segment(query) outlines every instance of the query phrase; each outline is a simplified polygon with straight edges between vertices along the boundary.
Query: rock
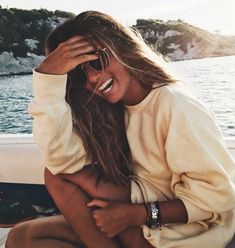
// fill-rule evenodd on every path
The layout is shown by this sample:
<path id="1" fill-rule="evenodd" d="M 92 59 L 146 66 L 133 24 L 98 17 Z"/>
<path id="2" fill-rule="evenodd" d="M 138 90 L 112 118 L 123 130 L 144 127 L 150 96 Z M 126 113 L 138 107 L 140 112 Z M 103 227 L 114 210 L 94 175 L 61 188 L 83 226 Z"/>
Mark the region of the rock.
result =
<path id="1" fill-rule="evenodd" d="M 34 51 L 32 50 L 37 49 L 37 44 L 40 42 L 38 40 L 30 39 L 25 39 L 25 43 L 28 47 L 30 51 Z"/>
<path id="2" fill-rule="evenodd" d="M 0 75 L 20 74 L 31 73 L 32 69 L 38 65 L 42 61 L 44 52 L 44 43 L 45 39 L 51 31 L 53 29 L 68 18 L 74 15 L 63 11 L 49 11 L 45 9 L 34 10 L 26 10 L 14 8 L 0 8 Z"/>
<path id="3" fill-rule="evenodd" d="M 164 22 L 160 20 L 144 20 L 140 19 L 134 27 L 139 30 L 141 34 L 153 48 L 169 58 L 174 61 L 179 60 L 186 60 L 200 58 L 223 56 L 235 55 L 235 37 L 229 36 L 224 36 L 206 31 L 186 23 L 182 21 L 170 21 Z"/>
<path id="4" fill-rule="evenodd" d="M 6 75 L 21 74 L 25 74 L 32 73 L 32 69 L 38 66 L 40 63 L 44 58 L 44 56 L 39 56 L 35 54 L 31 53 L 27 53 L 27 57 L 18 57 L 16 58 L 14 57 L 12 52 L 4 52 L 0 54 L 0 75 Z"/>

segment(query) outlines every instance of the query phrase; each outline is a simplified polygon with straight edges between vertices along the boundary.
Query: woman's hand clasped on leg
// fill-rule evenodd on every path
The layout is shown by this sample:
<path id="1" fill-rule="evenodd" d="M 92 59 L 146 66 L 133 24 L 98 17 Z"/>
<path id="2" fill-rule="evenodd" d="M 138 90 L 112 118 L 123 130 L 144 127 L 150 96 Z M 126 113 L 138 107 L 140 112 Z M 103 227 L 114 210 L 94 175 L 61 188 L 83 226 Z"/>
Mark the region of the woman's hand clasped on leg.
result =
<path id="1" fill-rule="evenodd" d="M 107 237 L 112 238 L 124 231 L 133 226 L 139 226 L 144 224 L 146 219 L 146 211 L 144 205 L 140 204 L 135 204 L 125 203 L 113 201 L 106 201 L 98 199 L 94 199 L 87 204 L 88 207 L 94 207 L 92 215 L 97 226 Z"/>

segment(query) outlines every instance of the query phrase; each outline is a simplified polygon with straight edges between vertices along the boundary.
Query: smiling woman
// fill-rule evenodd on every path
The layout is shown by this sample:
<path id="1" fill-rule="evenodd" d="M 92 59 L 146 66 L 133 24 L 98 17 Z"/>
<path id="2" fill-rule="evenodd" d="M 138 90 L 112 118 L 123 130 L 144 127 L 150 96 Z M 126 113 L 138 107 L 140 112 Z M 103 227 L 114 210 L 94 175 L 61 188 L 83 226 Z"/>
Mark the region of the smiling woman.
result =
<path id="1" fill-rule="evenodd" d="M 224 141 L 213 116 L 182 82 L 178 81 L 166 70 L 161 56 L 150 49 L 138 33 L 124 26 L 106 14 L 94 11 L 86 11 L 69 20 L 54 30 L 49 36 L 46 43 L 47 58 L 33 71 L 34 99 L 30 105 L 29 110 L 34 119 L 34 136 L 43 153 L 45 168 L 45 183 L 62 215 L 27 222 L 12 229 L 7 240 L 7 247 L 81 247 L 142 247 L 182 247 L 203 247 L 224 248 L 233 237 L 235 225 L 235 214 L 234 161 L 225 147 Z M 78 66 L 82 73 L 86 72 L 86 80 L 77 74 L 70 75 Z M 91 63 L 98 64 L 102 70 L 95 70 Z M 104 51 L 108 52 L 107 60 L 104 59 Z"/>

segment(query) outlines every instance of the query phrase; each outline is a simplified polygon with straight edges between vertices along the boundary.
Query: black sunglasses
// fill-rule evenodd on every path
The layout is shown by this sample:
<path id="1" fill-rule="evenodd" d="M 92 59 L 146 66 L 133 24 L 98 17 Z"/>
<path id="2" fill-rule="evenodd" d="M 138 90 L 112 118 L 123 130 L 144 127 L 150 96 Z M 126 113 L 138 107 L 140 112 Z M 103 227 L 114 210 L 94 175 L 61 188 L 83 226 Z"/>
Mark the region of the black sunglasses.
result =
<path id="1" fill-rule="evenodd" d="M 83 64 L 76 67 L 68 73 L 70 81 L 70 87 L 73 88 L 81 88 L 86 85 L 86 84 L 88 80 L 88 76 Z M 96 50 L 98 51 L 93 51 L 90 53 L 88 54 L 97 54 L 98 56 L 98 58 L 96 60 L 88 61 L 87 64 L 92 70 L 99 71 L 105 70 L 108 67 L 110 58 L 109 59 L 109 54 L 106 47 L 101 49 Z"/>

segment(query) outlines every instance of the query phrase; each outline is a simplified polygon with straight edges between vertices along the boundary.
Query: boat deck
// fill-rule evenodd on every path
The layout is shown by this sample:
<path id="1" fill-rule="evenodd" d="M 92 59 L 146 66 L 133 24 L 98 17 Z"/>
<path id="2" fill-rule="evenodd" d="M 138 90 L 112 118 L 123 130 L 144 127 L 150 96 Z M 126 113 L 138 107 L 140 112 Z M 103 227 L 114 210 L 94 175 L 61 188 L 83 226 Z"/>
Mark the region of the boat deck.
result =
<path id="1" fill-rule="evenodd" d="M 10 228 L 0 228 L 0 248 L 5 248 L 5 242 L 7 237 L 8 231 L 9 233 Z"/>

